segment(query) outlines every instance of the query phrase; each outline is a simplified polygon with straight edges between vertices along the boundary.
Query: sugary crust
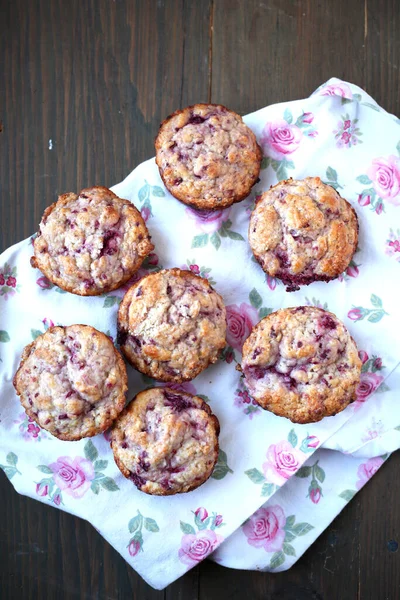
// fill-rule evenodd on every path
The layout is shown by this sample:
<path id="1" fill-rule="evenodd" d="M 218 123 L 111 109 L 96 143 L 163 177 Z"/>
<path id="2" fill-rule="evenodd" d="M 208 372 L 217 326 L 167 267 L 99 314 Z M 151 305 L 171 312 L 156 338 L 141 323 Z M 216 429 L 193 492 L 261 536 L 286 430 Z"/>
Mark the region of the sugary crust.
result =
<path id="1" fill-rule="evenodd" d="M 254 134 L 245 124 L 240 116 L 222 105 L 206 104 L 195 104 L 172 114 L 162 123 L 155 142 L 156 160 L 163 182 L 173 196 L 194 208 L 211 210 L 225 208 L 246 198 L 259 177 L 262 153 Z"/>
<path id="2" fill-rule="evenodd" d="M 225 346 L 226 324 L 226 312 L 222 298 L 211 286 L 207 280 L 197 276 L 190 272 L 175 268 L 148 275 L 129 288 L 120 305 L 118 316 L 118 337 L 121 350 L 131 364 L 141 372 L 158 380 L 169 382 L 181 382 L 193 379 L 210 364 L 217 362 L 219 351 Z"/>
<path id="3" fill-rule="evenodd" d="M 243 356 L 241 366 L 249 392 L 261 407 L 298 423 L 309 423 L 316 422 L 327 416 L 332 416 L 343 410 L 355 397 L 355 391 L 360 379 L 361 365 L 356 345 L 347 330 L 334 314 L 318 308 L 306 306 L 279 310 L 262 319 L 253 329 L 243 346 Z"/>
<path id="4" fill-rule="evenodd" d="M 124 408 L 127 389 L 127 376 L 124 362 L 120 354 L 106 335 L 87 325 L 73 325 L 65 327 L 58 326 L 50 328 L 33 342 L 24 348 L 20 364 L 13 381 L 14 386 L 27 415 L 57 438 L 70 441 L 93 436 L 106 430 Z"/>
<path id="5" fill-rule="evenodd" d="M 249 242 L 255 257 L 267 274 L 280 279 L 288 286 L 288 291 L 299 289 L 298 285 L 307 285 L 315 281 L 328 281 L 337 277 L 347 268 L 357 247 L 358 233 L 358 222 L 356 213 L 350 204 L 338 194 L 334 188 L 321 182 L 320 177 L 308 177 L 303 180 L 285 180 L 272 187 L 260 197 L 250 218 L 249 231 Z"/>
<path id="6" fill-rule="evenodd" d="M 167 388 L 152 388 L 138 394 L 121 414 L 115 423 L 111 432 L 111 446 L 116 464 L 124 476 L 131 479 L 139 490 L 149 494 L 162 496 L 188 492 L 202 485 L 211 475 L 218 458 L 219 444 L 218 446 L 219 423 L 217 418 L 206 403 L 197 396 Z"/>
<path id="7" fill-rule="evenodd" d="M 34 257 L 30 258 L 32 267 L 40 269 L 52 283 L 69 292 L 84 296 L 98 295 L 118 288 L 132 277 L 148 254 L 154 249 L 149 233 L 140 213 L 131 202 L 120 198 L 107 188 L 97 186 L 80 191 L 79 195 L 72 193 L 64 194 L 53 204 L 46 209 L 40 223 L 38 235 L 34 242 Z"/>

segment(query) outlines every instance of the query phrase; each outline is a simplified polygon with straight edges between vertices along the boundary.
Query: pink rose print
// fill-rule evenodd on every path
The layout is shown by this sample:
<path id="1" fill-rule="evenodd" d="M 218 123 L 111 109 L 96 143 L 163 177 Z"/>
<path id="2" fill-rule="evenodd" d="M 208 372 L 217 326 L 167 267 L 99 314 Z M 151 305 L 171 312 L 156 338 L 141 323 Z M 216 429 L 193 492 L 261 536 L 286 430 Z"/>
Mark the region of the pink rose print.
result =
<path id="1" fill-rule="evenodd" d="M 276 444 L 272 444 L 268 449 L 266 456 L 267 460 L 263 465 L 264 474 L 267 480 L 278 485 L 283 485 L 299 468 L 304 461 L 304 456 L 302 452 L 293 447 L 288 441 L 284 440 Z"/>
<path id="2" fill-rule="evenodd" d="M 3 274 L 0 274 L 0 284 L 1 286 L 5 284 L 5 279 Z"/>
<path id="3" fill-rule="evenodd" d="M 225 355 L 225 360 L 228 364 L 232 363 L 232 362 L 234 358 L 234 352 L 232 350 L 228 350 Z"/>
<path id="4" fill-rule="evenodd" d="M 268 287 L 273 291 L 276 289 L 277 283 L 277 279 L 268 275 L 266 279 Z"/>
<path id="5" fill-rule="evenodd" d="M 303 113 L 302 118 L 303 123 L 311 124 L 313 122 L 314 118 L 314 117 L 313 113 L 309 112 L 305 112 L 307 113 Z"/>
<path id="6" fill-rule="evenodd" d="M 130 543 L 128 547 L 129 554 L 133 557 L 136 556 L 141 549 L 141 545 L 138 539 L 135 540 L 134 538 Z"/>
<path id="7" fill-rule="evenodd" d="M 335 134 L 336 144 L 338 148 L 350 148 L 358 143 L 363 143 L 360 139 L 362 133 L 357 125 L 358 119 L 351 120 L 348 114 L 341 116 L 341 120 L 338 122 L 337 127 L 333 132 Z"/>
<path id="8" fill-rule="evenodd" d="M 367 462 L 360 465 L 357 472 L 358 480 L 356 483 L 357 490 L 360 490 L 382 465 L 385 461 L 380 457 L 376 457 L 368 460 Z"/>
<path id="9" fill-rule="evenodd" d="M 144 206 L 141 210 L 141 216 L 146 223 L 151 215 L 151 213 L 150 209 L 146 206 Z"/>
<path id="10" fill-rule="evenodd" d="M 382 359 L 378 357 L 374 359 L 373 365 L 374 369 L 378 370 L 382 369 Z"/>
<path id="11" fill-rule="evenodd" d="M 376 208 L 375 210 L 376 214 L 380 215 L 381 213 L 382 215 L 383 209 L 383 204 L 381 203 L 379 203 Z"/>
<path id="12" fill-rule="evenodd" d="M 54 286 L 53 285 L 44 275 L 36 280 L 36 284 L 43 289 L 50 289 Z"/>
<path id="13" fill-rule="evenodd" d="M 36 486 L 36 492 L 39 496 L 43 497 L 47 496 L 49 488 L 49 486 L 48 485 L 44 485 L 40 483 L 37 483 Z"/>
<path id="14" fill-rule="evenodd" d="M 234 305 L 230 305 L 226 307 L 227 323 L 227 343 L 233 348 L 241 352 L 244 341 L 249 335 L 253 326 L 258 320 L 258 313 L 256 309 L 246 303 L 242 303 L 240 306 Z"/>
<path id="15" fill-rule="evenodd" d="M 9 277 L 8 277 L 6 281 L 6 285 L 10 286 L 11 287 L 16 287 L 16 278 L 11 276 Z"/>
<path id="16" fill-rule="evenodd" d="M 245 409 L 242 411 L 249 416 L 250 420 L 252 420 L 255 414 L 261 414 L 261 410 L 259 406 L 256 402 L 249 394 L 246 390 L 236 389 L 236 395 L 234 401 L 234 406 Z"/>
<path id="17" fill-rule="evenodd" d="M 25 412 L 19 414 L 19 418 L 13 421 L 18 427 L 19 431 L 23 434 L 23 438 L 25 441 L 38 442 L 47 437 L 45 433 L 36 423 L 32 418 L 27 416 Z"/>
<path id="18" fill-rule="evenodd" d="M 311 436 L 307 436 L 306 441 L 307 448 L 317 448 L 319 444 L 320 443 L 318 438 L 314 435 L 309 435 Z"/>
<path id="19" fill-rule="evenodd" d="M 370 372 L 361 373 L 361 379 L 359 384 L 356 390 L 356 396 L 358 402 L 364 402 L 368 396 L 375 392 L 384 380 L 383 376 Z"/>
<path id="20" fill-rule="evenodd" d="M 346 274 L 350 277 L 356 278 L 359 274 L 359 270 L 357 265 L 350 265 L 346 270 Z"/>
<path id="21" fill-rule="evenodd" d="M 371 426 L 367 428 L 367 429 L 361 439 L 365 443 L 373 439 L 375 439 L 379 437 L 384 433 L 385 429 L 385 428 L 381 421 L 376 421 L 376 419 L 372 418 Z"/>
<path id="22" fill-rule="evenodd" d="M 208 513 L 206 509 L 202 507 L 199 507 L 195 512 L 196 517 L 198 517 L 201 522 L 202 520 L 202 522 L 206 520 L 208 516 Z"/>
<path id="23" fill-rule="evenodd" d="M 343 82 L 339 83 L 333 84 L 323 87 L 319 92 L 319 94 L 325 96 L 338 96 L 349 99 L 352 99 L 353 95 L 350 86 Z"/>
<path id="24" fill-rule="evenodd" d="M 354 308 L 348 312 L 348 313 L 347 317 L 354 321 L 358 321 L 358 320 L 362 319 L 363 315 L 359 308 Z"/>
<path id="25" fill-rule="evenodd" d="M 395 258 L 396 262 L 400 262 L 400 230 L 397 230 L 397 235 L 391 228 L 389 238 L 386 243 L 386 247 L 385 252 L 388 256 Z"/>
<path id="26" fill-rule="evenodd" d="M 223 222 L 228 220 L 231 209 L 229 208 L 222 210 L 195 210 L 188 207 L 185 211 L 188 217 L 194 221 L 198 230 L 203 233 L 212 233 L 219 230 Z"/>
<path id="27" fill-rule="evenodd" d="M 359 194 L 358 199 L 358 203 L 363 207 L 369 205 L 371 202 L 371 196 L 369 195 L 363 196 L 363 194 Z"/>
<path id="28" fill-rule="evenodd" d="M 400 241 L 398 240 L 394 240 L 396 241 L 392 241 L 388 244 L 392 249 L 393 247 L 394 252 L 400 252 Z"/>
<path id="29" fill-rule="evenodd" d="M 151 266 L 157 266 L 159 261 L 158 255 L 154 253 L 150 253 L 147 258 L 147 264 Z"/>
<path id="30" fill-rule="evenodd" d="M 56 462 L 49 465 L 53 472 L 53 476 L 55 483 L 61 491 L 63 491 L 75 498 L 81 498 L 88 490 L 95 476 L 94 468 L 90 461 L 80 457 L 73 459 L 70 457 L 59 457 Z"/>
<path id="31" fill-rule="evenodd" d="M 195 565 L 211 553 L 212 553 L 217 546 L 222 542 L 224 538 L 216 533 L 212 530 L 201 530 L 194 534 L 187 534 L 182 537 L 181 546 L 178 553 L 180 561 L 191 567 Z"/>
<path id="32" fill-rule="evenodd" d="M 390 202 L 396 205 L 400 205 L 400 160 L 398 157 L 391 155 L 387 159 L 382 157 L 374 159 L 370 167 L 367 172 L 368 177 L 372 180 L 375 190 L 382 199 L 386 199 Z"/>
<path id="33" fill-rule="evenodd" d="M 199 266 L 195 264 L 191 264 L 189 267 L 190 271 L 192 271 L 194 274 L 199 275 L 200 273 L 200 268 Z"/>
<path id="34" fill-rule="evenodd" d="M 311 500 L 314 504 L 318 504 L 319 500 L 320 502 L 321 494 L 321 490 L 318 486 L 317 488 L 312 488 L 312 489 L 309 494 L 309 496 Z"/>
<path id="35" fill-rule="evenodd" d="M 280 506 L 273 506 L 266 508 L 261 508 L 253 514 L 247 522 L 242 527 L 243 532 L 247 539 L 248 544 L 257 548 L 262 548 L 267 552 L 276 552 L 281 550 L 285 539 L 285 530 L 283 529 L 286 523 L 286 518 L 282 509 Z"/>
<path id="36" fill-rule="evenodd" d="M 369 357 L 366 351 L 360 350 L 358 354 L 360 359 L 362 362 L 362 364 L 364 364 L 368 361 Z"/>
<path id="37" fill-rule="evenodd" d="M 303 134 L 300 128 L 296 125 L 287 123 L 285 120 L 281 119 L 271 123 L 267 123 L 264 128 L 261 137 L 261 142 L 265 155 L 280 160 L 296 151 L 300 144 Z"/>
<path id="38" fill-rule="evenodd" d="M 55 494 L 53 497 L 53 501 L 56 506 L 59 506 L 61 503 L 61 498 L 60 494 Z"/>
<path id="39" fill-rule="evenodd" d="M 222 515 L 217 515 L 215 519 L 215 526 L 218 527 L 222 524 L 223 520 L 223 519 Z"/>
<path id="40" fill-rule="evenodd" d="M 28 434 L 32 436 L 33 438 L 37 438 L 41 430 L 40 429 L 35 422 L 30 422 L 28 425 L 27 430 Z M 29 420 L 31 420 L 30 417 Z"/>
<path id="41" fill-rule="evenodd" d="M 45 318 L 42 320 L 43 326 L 44 324 L 45 330 L 46 330 L 51 327 L 54 327 L 54 323 L 51 319 Z"/>

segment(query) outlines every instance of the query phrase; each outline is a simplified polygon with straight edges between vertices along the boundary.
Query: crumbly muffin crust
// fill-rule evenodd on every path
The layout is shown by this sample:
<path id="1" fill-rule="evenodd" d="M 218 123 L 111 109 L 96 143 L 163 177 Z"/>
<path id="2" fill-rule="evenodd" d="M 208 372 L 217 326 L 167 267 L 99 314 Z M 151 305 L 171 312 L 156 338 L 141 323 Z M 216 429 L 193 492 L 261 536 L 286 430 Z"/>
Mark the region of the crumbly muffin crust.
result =
<path id="1" fill-rule="evenodd" d="M 189 271 L 174 268 L 147 275 L 128 289 L 120 305 L 118 316 L 118 339 L 121 350 L 130 363 L 141 372 L 158 380 L 177 383 L 193 379 L 210 364 L 217 361 L 219 352 L 225 346 L 226 324 L 226 312 L 222 298 L 211 286 L 207 280 L 195 275 Z"/>
<path id="2" fill-rule="evenodd" d="M 197 104 L 175 112 L 162 123 L 155 143 L 156 151 L 156 162 L 165 185 L 172 195 L 183 202 L 198 209 L 222 209 L 247 197 L 259 176 L 262 154 L 254 134 L 245 124 L 240 116 L 221 105 L 207 104 Z"/>
<path id="3" fill-rule="evenodd" d="M 111 445 L 116 463 L 124 476 L 132 480 L 138 489 L 148 494 L 159 495 L 169 495 L 191 491 L 204 483 L 211 475 L 218 457 L 218 448 L 219 422 L 207 404 L 197 396 L 165 387 L 166 388 L 153 388 L 139 393 L 122 413 L 115 423 L 111 432 Z"/>
<path id="4" fill-rule="evenodd" d="M 316 422 L 327 416 L 336 415 L 355 399 L 355 391 L 360 379 L 361 364 L 355 343 L 345 327 L 333 313 L 314 307 L 301 306 L 276 311 L 263 319 L 255 326 L 244 344 L 241 368 L 247 388 L 257 403 L 263 408 L 298 423 L 307 423 Z"/>
<path id="5" fill-rule="evenodd" d="M 32 267 L 40 269 L 51 282 L 63 289 L 72 293 L 84 296 L 98 295 L 118 288 L 132 277 L 148 254 L 154 249 L 149 233 L 140 213 L 131 202 L 120 198 L 107 188 L 97 186 L 82 190 L 80 194 L 68 193 L 59 197 L 58 201 L 46 208 L 40 224 L 38 235 L 34 242 L 34 257 L 30 258 Z"/>
<path id="6" fill-rule="evenodd" d="M 268 275 L 279 278 L 288 286 L 287 291 L 299 290 L 299 285 L 307 285 L 315 281 L 328 281 L 337 277 L 347 268 L 357 247 L 358 233 L 358 222 L 356 213 L 350 204 L 338 194 L 334 188 L 323 183 L 319 177 L 308 177 L 303 180 L 285 180 L 272 187 L 260 197 L 250 218 L 249 231 L 249 242 L 254 256 Z"/>
<path id="7" fill-rule="evenodd" d="M 85 437 L 91 437 L 106 430 L 124 407 L 127 388 L 127 376 L 124 361 L 107 336 L 88 325 L 73 325 L 64 327 L 58 326 L 50 328 L 33 342 L 24 348 L 20 364 L 13 381 L 14 386 L 27 415 L 36 421 L 38 425 L 61 440 L 78 440 Z"/>

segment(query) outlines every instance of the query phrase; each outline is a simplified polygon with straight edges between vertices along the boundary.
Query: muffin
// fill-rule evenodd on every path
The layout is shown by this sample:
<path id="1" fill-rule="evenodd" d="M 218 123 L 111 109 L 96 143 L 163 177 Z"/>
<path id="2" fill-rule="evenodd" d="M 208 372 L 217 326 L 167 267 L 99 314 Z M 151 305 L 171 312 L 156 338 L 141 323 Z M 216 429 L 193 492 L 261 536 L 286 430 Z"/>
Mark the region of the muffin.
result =
<path id="1" fill-rule="evenodd" d="M 140 491 L 154 495 L 171 495 L 190 491 L 202 485 L 210 476 L 217 461 L 219 447 L 218 443 L 219 423 L 217 418 L 206 403 L 197 396 L 165 387 L 166 388 L 152 388 L 139 393 L 118 418 L 111 431 L 111 446 L 116 464 L 124 476 L 132 480 Z"/>
<path id="2" fill-rule="evenodd" d="M 144 374 L 161 381 L 178 383 L 193 379 L 211 363 L 216 363 L 220 350 L 225 346 L 226 324 L 226 310 L 221 296 L 215 292 L 207 280 L 186 271 L 175 268 L 150 274 L 131 286 L 125 295 L 120 305 L 118 315 L 118 339 L 121 350 L 129 362 L 138 370 Z"/>
<path id="3" fill-rule="evenodd" d="M 121 199 L 106 187 L 94 187 L 80 191 L 79 195 L 72 193 L 64 194 L 53 204 L 46 209 L 41 221 L 38 234 L 34 242 L 34 257 L 30 258 L 32 267 L 38 268 L 52 283 L 69 292 L 84 296 L 98 295 L 118 288 L 132 277 L 147 256 L 154 248 L 148 231 L 140 213 L 130 201 Z"/>
<path id="4" fill-rule="evenodd" d="M 333 313 L 314 307 L 302 306 L 295 308 L 282 309 L 270 314 L 253 327 L 251 334 L 244 343 L 241 368 L 246 386 L 254 399 L 260 406 L 279 416 L 285 417 L 296 423 L 311 423 L 340 412 L 355 399 L 355 391 L 360 380 L 361 366 L 356 344 L 345 327 Z"/>
<path id="5" fill-rule="evenodd" d="M 222 209 L 242 200 L 249 195 L 252 187 L 258 180 L 262 156 L 261 150 L 252 131 L 247 127 L 240 116 L 221 105 L 207 104 L 197 104 L 175 112 L 162 123 L 155 142 L 156 154 L 156 162 L 165 185 L 172 195 L 184 203 L 198 209 L 214 210 Z"/>
<path id="6" fill-rule="evenodd" d="M 127 388 L 127 376 L 124 362 L 120 354 L 106 335 L 87 325 L 72 325 L 67 327 L 57 326 L 49 329 L 23 350 L 20 364 L 13 381 L 14 386 L 27 415 L 33 419 L 38 425 L 59 439 L 71 441 L 93 436 L 106 430 L 124 407 Z"/>
<path id="7" fill-rule="evenodd" d="M 249 242 L 255 258 L 269 276 L 281 279 L 289 291 L 299 290 L 299 285 L 307 285 L 315 281 L 329 281 L 339 276 L 348 266 L 357 247 L 358 233 L 358 223 L 357 216 L 351 205 L 330 186 L 325 184 L 317 177 L 308 177 L 303 180 L 285 180 L 272 187 L 260 197 L 251 215 L 249 227 Z"/>

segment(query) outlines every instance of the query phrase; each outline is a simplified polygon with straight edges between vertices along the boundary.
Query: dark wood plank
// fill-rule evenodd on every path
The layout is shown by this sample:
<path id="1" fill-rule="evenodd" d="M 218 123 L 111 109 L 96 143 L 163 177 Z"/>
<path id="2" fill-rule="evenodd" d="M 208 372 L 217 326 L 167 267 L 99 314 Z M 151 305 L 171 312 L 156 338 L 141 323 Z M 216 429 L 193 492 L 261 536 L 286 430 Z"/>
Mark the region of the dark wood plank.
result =
<path id="1" fill-rule="evenodd" d="M 243 114 L 273 103 L 305 97 L 330 77 L 335 76 L 357 84 L 364 88 L 387 110 L 394 113 L 399 112 L 400 82 L 399 73 L 400 37 L 395 33 L 400 28 L 400 13 L 398 0 L 344 0 L 313 2 L 306 0 L 282 0 L 276 2 L 253 0 L 219 0 L 214 3 L 212 55 L 212 100 L 229 106 Z"/>
<path id="2" fill-rule="evenodd" d="M 40 0 L 28 3 L 23 0 L 4 0 L 1 20 L 0 53 L 6 84 L 2 96 L 2 119 L 0 176 L 2 187 L 1 222 L 7 224 L 1 237 L 1 250 L 31 234 L 36 228 L 45 207 L 56 199 L 59 193 L 75 190 L 96 183 L 109 186 L 121 180 L 138 164 L 154 154 L 153 141 L 161 120 L 182 104 L 208 99 L 209 89 L 209 0 L 200 4 L 183 0 L 119 2 Z"/>
<path id="3" fill-rule="evenodd" d="M 400 86 L 398 72 L 400 12 L 397 0 L 323 0 L 315 4 L 305 0 L 256 1 L 252 0 L 126 0 L 69 0 L 2 0 L 0 27 L 0 70 L 2 74 L 0 108 L 0 174 L 1 194 L 0 217 L 0 250 L 34 232 L 44 208 L 60 193 L 95 183 L 110 185 L 122 179 L 136 164 L 153 155 L 153 140 L 160 121 L 177 107 L 206 100 L 223 103 L 244 114 L 270 103 L 306 96 L 325 80 L 334 75 L 360 84 L 389 111 L 399 113 Z M 169 599 L 270 598 L 275 600 L 349 598 L 399 598 L 399 553 L 395 550 L 400 523 L 397 502 L 400 490 L 399 458 L 396 454 L 290 571 L 278 575 L 228 570 L 207 561 L 161 593 L 150 589 L 88 523 L 17 495 L 0 473 L 0 598 L 56 599 L 105 598 Z"/>
<path id="4" fill-rule="evenodd" d="M 121 180 L 138 164 L 154 154 L 153 141 L 161 120 L 181 105 L 209 98 L 209 28 L 211 0 L 200 4 L 183 0 L 139 0 L 132 2 L 37 0 L 32 2 L 4 0 L 1 5 L 0 36 L 0 72 L 5 74 L 0 103 L 0 154 L 1 205 L 0 210 L 0 251 L 35 231 L 44 208 L 56 199 L 57 194 L 93 184 L 111 185 Z M 3 508 L 0 515 L 0 599 L 78 599 L 85 598 L 112 599 L 129 597 L 151 600 L 162 598 L 185 598 L 197 596 L 198 577 L 196 569 L 173 585 L 168 593 L 153 591 L 98 534 L 88 523 L 17 495 L 1 472 L 0 492 Z"/>

